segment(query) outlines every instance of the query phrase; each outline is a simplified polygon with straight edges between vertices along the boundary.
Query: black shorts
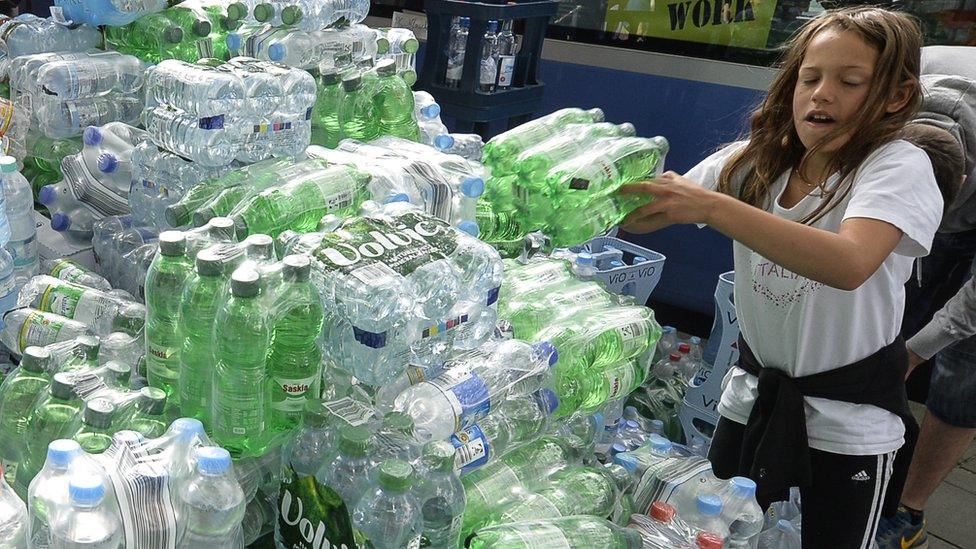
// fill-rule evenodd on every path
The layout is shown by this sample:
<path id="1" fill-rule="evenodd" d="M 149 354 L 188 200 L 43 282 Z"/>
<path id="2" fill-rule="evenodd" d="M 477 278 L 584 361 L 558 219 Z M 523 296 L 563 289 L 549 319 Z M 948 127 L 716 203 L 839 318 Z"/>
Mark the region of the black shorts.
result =
<path id="1" fill-rule="evenodd" d="M 891 475 L 896 452 L 880 455 L 858 456 L 837 454 L 811 449 L 810 454 L 813 473 L 813 485 L 801 489 L 802 543 L 804 548 L 867 549 L 872 547 Z M 739 470 L 740 452 L 745 426 L 722 417 L 717 426 L 708 456 L 716 476 L 722 480 L 737 476 L 749 476 Z M 758 503 L 765 509 L 774 501 L 789 499 L 785 493 Z"/>

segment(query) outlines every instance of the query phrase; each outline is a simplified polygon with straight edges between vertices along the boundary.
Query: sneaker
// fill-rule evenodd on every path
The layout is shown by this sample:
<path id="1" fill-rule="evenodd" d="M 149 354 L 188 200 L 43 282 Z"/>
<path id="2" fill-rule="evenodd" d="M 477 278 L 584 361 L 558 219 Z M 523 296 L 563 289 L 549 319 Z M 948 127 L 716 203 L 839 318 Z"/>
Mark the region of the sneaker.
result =
<path id="1" fill-rule="evenodd" d="M 924 549 L 928 547 L 927 530 L 927 525 L 924 515 L 918 523 L 913 522 L 911 513 L 903 506 L 899 506 L 895 516 L 890 518 L 882 517 L 876 536 L 877 548 L 882 549 Z"/>

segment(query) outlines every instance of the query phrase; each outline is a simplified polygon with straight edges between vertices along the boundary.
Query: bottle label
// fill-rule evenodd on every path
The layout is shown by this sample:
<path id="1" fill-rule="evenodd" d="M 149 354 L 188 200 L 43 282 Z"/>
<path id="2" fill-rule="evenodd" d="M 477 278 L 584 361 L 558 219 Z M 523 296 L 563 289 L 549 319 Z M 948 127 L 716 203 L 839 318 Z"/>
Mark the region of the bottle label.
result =
<path id="1" fill-rule="evenodd" d="M 511 525 L 512 530 L 524 543 L 525 547 L 534 547 L 552 549 L 568 549 L 572 547 L 565 535 L 558 527 L 542 523 L 534 522 L 518 523 Z"/>
<path id="2" fill-rule="evenodd" d="M 648 346 L 648 339 L 649 327 L 647 322 L 641 321 L 636 321 L 623 326 L 615 328 L 620 336 L 621 344 L 621 357 L 631 357 L 643 351 Z"/>
<path id="3" fill-rule="evenodd" d="M 616 166 L 615 162 L 611 159 L 600 157 L 591 157 L 585 168 L 577 171 L 576 176 L 570 179 L 568 186 L 569 190 L 588 190 L 593 182 L 612 182 L 617 180 L 619 176 L 619 171 Z"/>
<path id="4" fill-rule="evenodd" d="M 491 456 L 491 450 L 489 440 L 479 425 L 475 424 L 456 433 L 449 438 L 456 450 L 456 467 L 467 472 L 487 463 Z"/>
<path id="5" fill-rule="evenodd" d="M 344 397 L 340 399 L 324 403 L 324 406 L 332 413 L 340 418 L 348 424 L 354 427 L 364 425 L 370 421 L 375 415 L 373 408 L 363 403 L 348 397 Z"/>
<path id="6" fill-rule="evenodd" d="M 9 275 L 0 279 L 0 298 L 4 298 L 15 292 L 15 280 L 14 275 L 12 270 Z"/>
<path id="7" fill-rule="evenodd" d="M 411 161 L 403 164 L 403 169 L 413 180 L 421 191 L 424 204 L 424 211 L 440 219 L 451 219 L 454 193 L 452 187 L 439 171 L 426 162 L 418 161 Z"/>
<path id="8" fill-rule="evenodd" d="M 216 403 L 215 428 L 216 433 L 225 435 L 242 436 L 263 433 L 265 429 L 265 416 L 263 408 L 260 403 L 242 402 L 238 405 L 234 402 L 228 402 L 224 399 L 218 399 Z"/>
<path id="9" fill-rule="evenodd" d="M 0 98 L 0 136 L 4 136 L 10 127 L 13 119 L 14 111 L 14 103 L 4 98 Z"/>
<path id="10" fill-rule="evenodd" d="M 422 535 L 419 535 L 414 538 L 408 541 L 406 545 L 406 549 L 419 549 L 421 545 Z"/>
<path id="11" fill-rule="evenodd" d="M 460 365 L 447 369 L 437 378 L 428 382 L 440 391 L 451 404 L 455 418 L 455 432 L 465 425 L 469 425 L 476 422 L 490 412 L 491 407 L 489 391 L 487 386 L 478 374 L 465 365 Z"/>
<path id="12" fill-rule="evenodd" d="M 446 79 L 452 81 L 458 81 L 461 79 L 463 68 L 463 57 L 458 60 L 459 61 L 449 63 L 446 73 Z"/>
<path id="13" fill-rule="evenodd" d="M 498 70 L 495 57 L 490 57 L 486 59 L 484 57 L 481 62 L 481 67 L 479 83 L 483 85 L 494 85 L 497 80 L 497 70 Z"/>
<path id="14" fill-rule="evenodd" d="M 4 248 L 10 253 L 13 259 L 15 269 L 31 266 L 37 262 L 38 258 L 38 247 L 36 234 L 22 240 L 10 240 Z"/>
<path id="15" fill-rule="evenodd" d="M 31 312 L 24 321 L 19 332 L 19 345 L 21 351 L 30 346 L 45 346 L 58 340 L 58 335 L 64 325 L 62 321 L 55 320 L 40 312 Z"/>
<path id="16" fill-rule="evenodd" d="M 70 282 L 76 282 L 82 278 L 83 278 L 87 271 L 73 263 L 67 260 L 59 260 L 53 267 L 50 272 L 50 275 L 56 278 Z"/>
<path id="17" fill-rule="evenodd" d="M 73 100 L 65 101 L 64 104 L 68 114 L 68 119 L 67 123 L 74 128 L 84 128 L 92 125 L 99 126 L 108 121 L 103 119 L 108 115 L 106 104 L 98 100 L 86 99 L 88 100 Z"/>
<path id="18" fill-rule="evenodd" d="M 340 495 L 332 488 L 317 481 L 314 475 L 304 476 L 298 475 L 290 465 L 285 473 L 279 492 L 278 507 L 277 532 L 282 546 L 288 549 L 355 549 L 357 546 L 348 510 Z"/>
<path id="19" fill-rule="evenodd" d="M 516 57 L 514 56 L 506 55 L 500 57 L 499 62 L 498 87 L 510 87 L 512 84 L 514 73 Z"/>
<path id="20" fill-rule="evenodd" d="M 90 325 L 94 325 L 102 318 L 115 302 L 106 295 L 99 292 L 67 285 L 51 285 L 46 288 L 41 297 L 39 305 L 40 310 L 54 313 Z"/>
<path id="21" fill-rule="evenodd" d="M 308 392 L 320 375 L 316 372 L 314 375 L 303 378 L 292 378 L 274 377 L 275 387 L 282 391 L 272 399 L 272 408 L 279 411 L 288 412 L 300 412 L 303 410 L 307 397 Z"/>
<path id="22" fill-rule="evenodd" d="M 604 375 L 609 388 L 609 392 L 606 401 L 614 400 L 630 393 L 635 382 L 635 375 L 634 368 L 628 360 L 624 362 L 620 362 L 617 366 L 609 368 Z"/>

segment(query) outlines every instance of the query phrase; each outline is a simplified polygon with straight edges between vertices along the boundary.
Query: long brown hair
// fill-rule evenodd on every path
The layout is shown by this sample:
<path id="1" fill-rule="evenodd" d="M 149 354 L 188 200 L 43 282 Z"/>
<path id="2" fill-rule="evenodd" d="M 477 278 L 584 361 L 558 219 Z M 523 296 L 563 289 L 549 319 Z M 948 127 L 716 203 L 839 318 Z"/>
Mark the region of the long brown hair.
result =
<path id="1" fill-rule="evenodd" d="M 840 172 L 842 184 L 824 190 L 823 204 L 800 222 L 805 223 L 816 221 L 842 200 L 850 192 L 850 176 L 867 156 L 880 145 L 897 138 L 897 134 L 917 111 L 921 97 L 919 78 L 922 37 L 915 21 L 906 14 L 870 7 L 858 7 L 829 11 L 804 25 L 789 42 L 778 65 L 780 69 L 766 96 L 750 117 L 749 143 L 724 166 L 719 178 L 718 190 L 759 208 L 767 207 L 773 183 L 786 170 L 796 167 L 802 170 L 807 158 L 833 139 L 853 129 L 850 139 L 831 156 L 826 173 Z M 809 44 L 819 33 L 828 29 L 838 29 L 855 33 L 879 53 L 867 98 L 855 117 L 825 137 L 808 151 L 801 143 L 793 122 L 792 99 L 800 67 Z M 903 108 L 893 113 L 885 113 L 886 105 L 901 84 L 909 83 L 908 101 Z M 746 177 L 737 190 L 733 184 L 733 175 L 744 172 Z"/>

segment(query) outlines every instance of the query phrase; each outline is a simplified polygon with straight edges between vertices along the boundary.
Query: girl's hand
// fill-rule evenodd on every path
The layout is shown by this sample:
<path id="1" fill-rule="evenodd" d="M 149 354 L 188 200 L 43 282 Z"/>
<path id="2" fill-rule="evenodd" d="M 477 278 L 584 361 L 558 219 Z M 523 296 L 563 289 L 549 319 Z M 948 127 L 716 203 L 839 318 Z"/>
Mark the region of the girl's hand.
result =
<path id="1" fill-rule="evenodd" d="M 630 185 L 622 186 L 619 190 L 622 194 L 649 195 L 655 198 L 652 202 L 633 211 L 621 222 L 621 227 L 629 233 L 648 233 L 676 223 L 708 223 L 710 215 L 719 197 L 724 195 L 703 188 L 694 182 L 671 171 L 664 173 L 658 178 Z"/>

